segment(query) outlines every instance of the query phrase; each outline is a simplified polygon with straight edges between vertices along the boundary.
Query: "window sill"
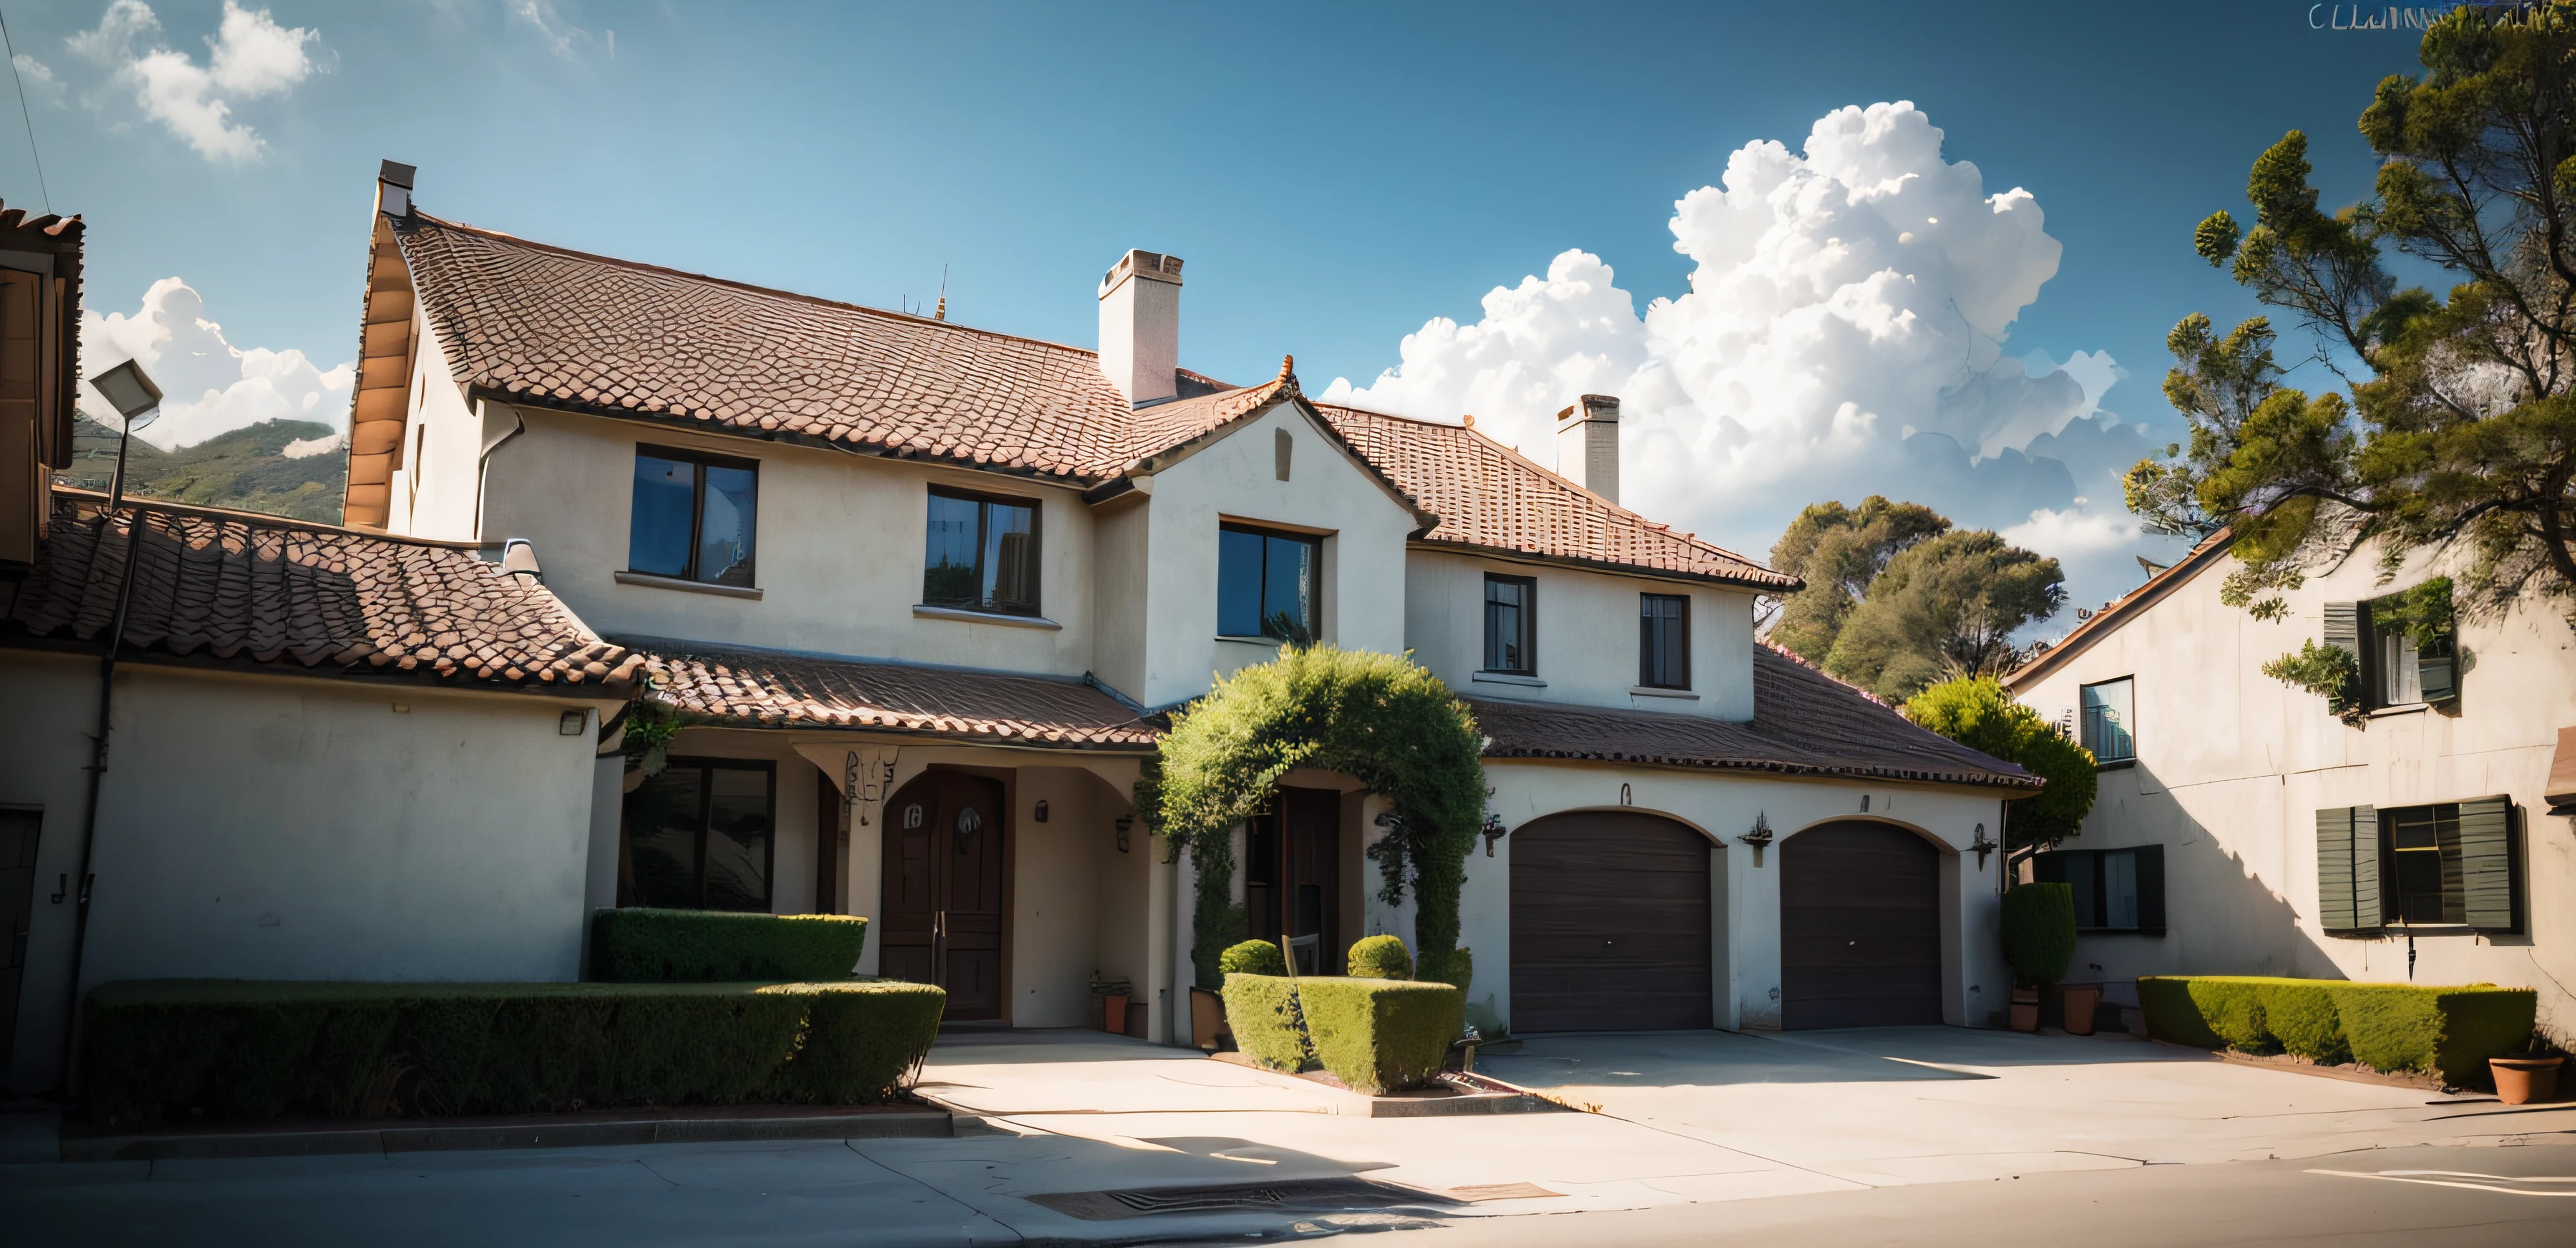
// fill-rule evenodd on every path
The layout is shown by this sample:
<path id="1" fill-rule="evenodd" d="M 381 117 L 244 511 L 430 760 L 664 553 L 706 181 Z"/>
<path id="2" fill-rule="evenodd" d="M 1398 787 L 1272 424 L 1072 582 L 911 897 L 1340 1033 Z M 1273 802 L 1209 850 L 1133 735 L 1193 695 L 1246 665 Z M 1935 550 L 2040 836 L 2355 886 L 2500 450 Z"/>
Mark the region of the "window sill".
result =
<path id="1" fill-rule="evenodd" d="M 2388 923 L 2381 927 L 2362 929 L 2328 929 L 2326 935 L 2349 939 L 2396 939 L 2410 937 L 2445 937 L 2514 935 L 2509 929 L 2491 929 L 2474 927 L 2466 924 L 2414 924 Z"/>
<path id="2" fill-rule="evenodd" d="M 1694 700 L 1698 700 L 1700 695 L 1689 689 L 1642 686 L 1632 686 L 1628 691 L 1632 696 Z"/>
<path id="3" fill-rule="evenodd" d="M 923 604 L 917 604 L 912 607 L 912 614 L 918 618 L 939 619 L 1045 630 L 1060 630 L 1063 626 L 1059 623 L 1041 616 L 1027 616 Z"/>
<path id="4" fill-rule="evenodd" d="M 1534 688 L 1544 688 L 1548 685 L 1544 680 L 1531 676 L 1512 673 L 1483 671 L 1479 670 L 1471 674 L 1471 680 L 1477 682 L 1506 684 Z"/>
<path id="5" fill-rule="evenodd" d="M 2134 768 L 2138 761 L 2134 755 L 2128 757 L 2097 762 L 2097 772 L 2104 772 Z"/>
<path id="6" fill-rule="evenodd" d="M 2368 717 L 2373 718 L 2422 713 L 2431 709 L 2431 704 L 2426 702 L 2417 702 L 2373 709 L 2368 713 Z"/>
<path id="7" fill-rule="evenodd" d="M 1272 649 L 1282 648 L 1285 643 L 1280 639 L 1264 636 L 1224 635 L 1220 634 L 1213 639 L 1219 642 L 1259 646 Z"/>
<path id="8" fill-rule="evenodd" d="M 2134 928 L 2076 928 L 2078 936 L 2142 936 L 2160 938 L 2167 934 L 2167 929 L 2162 927 L 2138 927 Z"/>
<path id="9" fill-rule="evenodd" d="M 761 600 L 765 593 L 761 588 L 719 585 L 676 578 L 628 571 L 617 571 L 612 575 L 617 583 L 754 600 Z"/>

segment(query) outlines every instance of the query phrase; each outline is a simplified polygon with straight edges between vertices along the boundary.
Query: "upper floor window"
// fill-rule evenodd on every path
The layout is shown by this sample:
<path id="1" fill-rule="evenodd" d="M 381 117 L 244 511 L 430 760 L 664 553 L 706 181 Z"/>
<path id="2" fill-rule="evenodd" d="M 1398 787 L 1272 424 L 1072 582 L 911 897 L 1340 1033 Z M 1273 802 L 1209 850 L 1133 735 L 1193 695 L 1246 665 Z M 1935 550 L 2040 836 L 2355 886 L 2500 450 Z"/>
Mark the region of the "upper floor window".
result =
<path id="1" fill-rule="evenodd" d="M 758 479 L 757 462 L 664 447 L 639 446 L 636 457 L 630 528 L 629 571 L 729 586 L 753 586 Z"/>
<path id="2" fill-rule="evenodd" d="M 1038 503 L 934 488 L 929 493 L 923 600 L 924 604 L 1016 615 L 1038 615 L 1040 608 Z"/>
<path id="3" fill-rule="evenodd" d="M 1485 580 L 1484 629 L 1484 671 L 1535 677 L 1535 581 L 1531 578 L 1487 574 Z"/>
<path id="4" fill-rule="evenodd" d="M 2081 745 L 2094 755 L 2098 764 L 2135 759 L 2132 677 L 2120 679 L 2084 686 L 2080 689 L 2081 707 Z"/>
<path id="5" fill-rule="evenodd" d="M 1218 634 L 1236 637 L 1267 637 L 1296 644 L 1312 644 L 1319 627 L 1320 538 L 1228 524 L 1219 529 Z"/>
<path id="6" fill-rule="evenodd" d="M 1648 594 L 1641 594 L 1641 650 L 1639 684 L 1644 687 L 1686 689 L 1690 686 L 1689 623 L 1690 599 L 1685 595 Z"/>
<path id="7" fill-rule="evenodd" d="M 2440 576 L 2414 588 L 2367 601 L 2324 604 L 2323 643 L 2351 654 L 2353 678 L 2329 702 L 2337 713 L 2452 701 L 2460 696 L 2451 580 Z"/>

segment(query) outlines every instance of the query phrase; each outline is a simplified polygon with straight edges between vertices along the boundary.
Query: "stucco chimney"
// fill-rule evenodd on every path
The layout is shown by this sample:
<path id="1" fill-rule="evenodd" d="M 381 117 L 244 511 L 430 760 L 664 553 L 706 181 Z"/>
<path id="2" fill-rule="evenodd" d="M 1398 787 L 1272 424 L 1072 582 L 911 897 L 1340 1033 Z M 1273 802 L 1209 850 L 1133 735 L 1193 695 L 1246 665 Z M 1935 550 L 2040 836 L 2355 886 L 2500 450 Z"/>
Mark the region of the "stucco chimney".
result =
<path id="1" fill-rule="evenodd" d="M 1099 363 L 1104 374 L 1136 408 L 1176 397 L 1179 296 L 1183 261 L 1177 257 L 1133 249 L 1105 274 L 1099 290 Z"/>
<path id="2" fill-rule="evenodd" d="M 1619 498 L 1619 468 L 1618 424 L 1621 404 L 1616 396 L 1586 395 L 1559 413 L 1557 437 L 1557 474 L 1617 504 Z"/>
<path id="3" fill-rule="evenodd" d="M 416 178 L 416 167 L 388 160 L 381 161 L 379 181 L 379 212 L 399 217 L 411 216 L 411 194 Z"/>

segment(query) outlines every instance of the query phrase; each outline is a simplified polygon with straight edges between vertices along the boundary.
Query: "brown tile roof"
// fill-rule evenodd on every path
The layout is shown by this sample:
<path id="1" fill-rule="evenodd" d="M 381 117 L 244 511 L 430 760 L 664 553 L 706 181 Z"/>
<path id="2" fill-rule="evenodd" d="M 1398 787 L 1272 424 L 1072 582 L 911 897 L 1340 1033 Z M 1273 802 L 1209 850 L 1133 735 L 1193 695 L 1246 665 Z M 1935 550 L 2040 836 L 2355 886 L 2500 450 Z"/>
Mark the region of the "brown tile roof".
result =
<path id="1" fill-rule="evenodd" d="M 2024 664 L 2001 677 L 2001 683 L 2014 690 L 2047 675 L 2140 612 L 2182 586 L 2232 549 L 2232 531 L 2223 527 L 2201 539 L 2184 557 L 2150 576 L 2142 585 L 2113 601 L 2055 642 L 2043 643 Z"/>
<path id="2" fill-rule="evenodd" d="M 1776 592 L 1796 590 L 1802 582 L 1694 536 L 1648 520 L 1556 475 L 1472 428 L 1392 416 L 1345 407 L 1318 405 L 1318 410 L 1364 455 L 1425 509 L 1443 518 L 1424 540 L 1594 564 L 1646 568 Z"/>
<path id="3" fill-rule="evenodd" d="M 1469 702 L 1480 728 L 1490 739 L 1487 758 L 1564 759 L 1804 775 L 1857 777 L 2025 789 L 2038 789 L 2044 782 L 2017 767 L 1922 729 L 1858 690 L 1765 643 L 1754 650 L 1755 718 L 1749 723 L 1734 723 L 1698 716 L 1474 699 Z"/>
<path id="4" fill-rule="evenodd" d="M 471 548 L 390 537 L 271 517 L 158 503 L 128 504 L 110 524 L 99 494 L 56 489 L 52 529 L 33 568 L 21 583 L 0 582 L 0 642 L 46 639 L 98 643 L 112 626 L 131 532 L 138 518 L 142 533 L 125 636 L 128 653 L 205 657 L 257 665 L 415 672 L 492 685 L 561 688 L 621 696 L 644 657 L 592 635 L 550 592 L 479 558 Z"/>
<path id="5" fill-rule="evenodd" d="M 683 710 L 757 727 L 865 728 L 1047 746 L 1146 752 L 1153 748 L 1155 729 L 1125 705 L 1085 682 L 1021 675 L 929 667 L 767 650 L 709 647 L 686 641 L 634 637 L 631 644 L 652 651 L 653 696 Z"/>

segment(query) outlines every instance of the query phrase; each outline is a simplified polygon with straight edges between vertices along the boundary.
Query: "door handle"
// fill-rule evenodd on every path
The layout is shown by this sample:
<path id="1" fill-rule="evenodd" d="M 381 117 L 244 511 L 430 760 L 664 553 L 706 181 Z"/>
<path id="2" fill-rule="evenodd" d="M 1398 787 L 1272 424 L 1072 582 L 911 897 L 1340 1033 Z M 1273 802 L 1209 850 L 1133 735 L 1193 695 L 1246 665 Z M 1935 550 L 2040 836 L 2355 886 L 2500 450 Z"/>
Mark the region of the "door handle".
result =
<path id="1" fill-rule="evenodd" d="M 944 939 L 944 934 L 946 912 L 943 910 L 934 912 L 934 939 Z"/>

